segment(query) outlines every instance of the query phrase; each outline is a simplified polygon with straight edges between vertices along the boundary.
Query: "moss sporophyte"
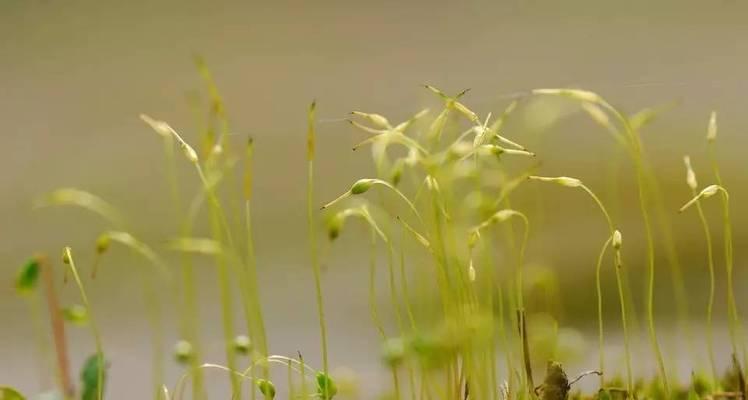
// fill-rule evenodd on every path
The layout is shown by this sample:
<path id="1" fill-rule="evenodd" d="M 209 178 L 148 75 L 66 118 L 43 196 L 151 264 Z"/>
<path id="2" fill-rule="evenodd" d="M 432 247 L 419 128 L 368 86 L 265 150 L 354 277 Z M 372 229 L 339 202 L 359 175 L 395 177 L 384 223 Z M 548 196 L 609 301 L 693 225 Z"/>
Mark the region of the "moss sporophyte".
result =
<path id="1" fill-rule="evenodd" d="M 39 360 L 53 359 L 60 398 L 92 400 L 120 394 L 107 393 L 108 358 L 103 357 L 107 342 L 97 323 L 104 307 L 91 287 L 100 284 L 101 276 L 110 273 L 106 259 L 119 248 L 133 252 L 151 330 L 152 397 L 158 400 L 207 399 L 205 371 L 225 373 L 233 398 L 356 398 L 337 367 L 344 363 L 334 338 L 345 333 L 327 323 L 327 296 L 331 288 L 322 266 L 355 238 L 361 221 L 367 235 L 361 244 L 368 253 L 351 267 L 367 267 L 369 311 L 381 345 L 381 362 L 390 383 L 374 385 L 387 398 L 421 400 L 440 399 L 481 400 L 582 398 L 574 383 L 586 375 L 601 375 L 592 398 L 680 399 L 735 397 L 745 394 L 746 343 L 735 294 L 734 250 L 728 190 L 716 158 L 717 120 L 712 112 L 706 129 L 712 171 L 711 184 L 700 188 L 690 158 L 684 158 L 689 195 L 680 211 L 696 209 L 705 242 L 708 301 L 702 318 L 706 328 L 707 375 L 695 364 L 690 382 L 678 381 L 659 344 L 654 305 L 669 300 L 654 288 L 660 248 L 671 266 L 672 300 L 685 328 L 689 315 L 674 237 L 654 171 L 648 163 L 639 131 L 662 110 L 654 107 L 630 116 L 595 92 L 568 88 L 538 89 L 513 99 L 498 112 L 482 114 L 471 108 L 467 89 L 453 96 L 431 85 L 423 85 L 436 99 L 435 107 L 414 111 L 401 123 L 379 113 L 358 110 L 346 113 L 350 128 L 369 135 L 352 149 L 371 148 L 372 173 L 334 192 L 340 194 L 324 204 L 316 195 L 316 164 L 329 162 L 318 157 L 316 101 L 306 109 L 305 160 L 307 165 L 306 216 L 309 276 L 313 285 L 318 326 L 319 344 L 292 357 L 273 354 L 272 336 L 266 329 L 262 295 L 274 283 L 260 282 L 254 237 L 255 147 L 260 143 L 246 137 L 235 147 L 226 104 L 204 61 L 196 60 L 210 102 L 197 134 L 143 114 L 141 118 L 164 149 L 165 173 L 172 214 L 167 222 L 174 232 L 168 239 L 151 243 L 129 226 L 124 214 L 103 198 L 79 188 L 61 188 L 39 198 L 36 207 L 75 206 L 100 216 L 103 227 L 87 253 L 63 248 L 61 269 L 39 254 L 21 265 L 14 286 L 32 312 Z M 638 193 L 638 213 L 644 232 L 622 230 L 620 214 L 608 212 L 609 197 L 596 195 L 597 177 L 574 177 L 540 172 L 544 153 L 526 147 L 511 121 L 517 113 L 540 112 L 526 105 L 544 95 L 564 98 L 609 133 L 631 159 Z M 567 361 L 570 342 L 581 335 L 560 312 L 567 292 L 551 289 L 560 271 L 535 265 L 543 258 L 536 253 L 545 224 L 528 196 L 543 196 L 542 183 L 583 192 L 602 218 L 593 238 L 600 251 L 587 255 L 596 298 L 597 368 L 570 380 L 558 361 Z M 220 310 L 223 358 L 214 363 L 205 361 L 199 303 L 215 304 L 198 296 L 194 264 L 214 263 Z M 726 289 L 724 307 L 717 300 L 715 285 L 718 263 L 705 204 L 717 195 L 721 201 Z M 81 367 L 81 385 L 74 384 L 65 328 L 70 323 L 89 329 L 94 352 Z M 613 356 L 607 339 L 604 276 L 613 272 L 617 305 L 623 344 L 621 354 Z M 165 380 L 165 316 L 175 304 L 179 330 L 171 358 L 184 371 L 172 388 Z M 635 313 L 643 303 L 651 352 L 634 357 Z M 728 318 L 731 355 L 714 346 L 714 314 L 724 308 Z M 60 305 L 57 289 L 64 277 L 71 276 L 81 304 Z M 199 189 L 187 200 L 179 167 L 188 168 Z M 636 246 L 623 246 L 625 238 L 644 237 L 643 260 L 635 261 Z M 721 379 L 717 360 L 732 357 L 728 379 Z M 90 274 L 80 274 L 77 262 L 92 253 Z M 15 390 L 0 386 L 0 399 L 24 398 Z M 177 269 L 162 255 L 163 245 L 176 254 Z M 51 323 L 47 326 L 39 298 L 45 298 Z M 638 366 L 650 363 L 658 368 L 654 377 Z M 641 282 L 646 289 L 644 298 L 631 295 Z M 207 232 L 200 231 L 203 216 L 207 221 Z M 317 234 L 325 221 L 326 238 Z M 314 353 L 307 362 L 300 354 Z M 545 375 L 538 367 L 547 361 Z M 376 290 L 383 281 L 387 290 Z"/>

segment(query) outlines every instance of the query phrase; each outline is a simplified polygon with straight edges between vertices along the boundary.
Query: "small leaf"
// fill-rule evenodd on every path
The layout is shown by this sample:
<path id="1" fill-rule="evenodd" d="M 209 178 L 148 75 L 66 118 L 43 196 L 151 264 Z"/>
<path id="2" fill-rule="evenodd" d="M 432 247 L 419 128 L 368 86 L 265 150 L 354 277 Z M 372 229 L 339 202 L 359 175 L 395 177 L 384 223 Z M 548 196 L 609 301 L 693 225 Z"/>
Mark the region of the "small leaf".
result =
<path id="1" fill-rule="evenodd" d="M 82 383 L 81 400 L 94 400 L 98 398 L 99 388 L 101 384 L 101 390 L 103 393 L 103 387 L 106 381 L 106 367 L 102 356 L 101 359 L 97 353 L 93 355 L 89 356 L 81 370 L 80 378 Z M 101 376 L 101 383 L 99 379 Z"/>
<path id="2" fill-rule="evenodd" d="M 16 282 L 16 288 L 19 293 L 29 293 L 36 287 L 40 272 L 39 262 L 35 259 L 31 259 L 18 271 Z"/>
<path id="3" fill-rule="evenodd" d="M 26 398 L 17 391 L 14 389 L 10 387 L 0 387 L 0 400 L 25 400 Z"/>

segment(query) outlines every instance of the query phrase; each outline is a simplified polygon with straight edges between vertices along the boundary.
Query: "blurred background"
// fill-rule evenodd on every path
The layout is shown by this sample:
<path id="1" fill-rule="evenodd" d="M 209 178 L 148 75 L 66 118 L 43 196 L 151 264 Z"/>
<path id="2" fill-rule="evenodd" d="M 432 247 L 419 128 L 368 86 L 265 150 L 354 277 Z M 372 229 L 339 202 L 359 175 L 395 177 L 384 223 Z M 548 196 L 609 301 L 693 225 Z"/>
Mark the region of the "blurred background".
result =
<path id="1" fill-rule="evenodd" d="M 252 135 L 256 144 L 255 225 L 263 304 L 273 353 L 292 355 L 300 349 L 309 363 L 320 364 L 313 286 L 307 255 L 305 204 L 305 111 L 312 98 L 318 100 L 319 134 L 316 195 L 320 203 L 341 193 L 356 179 L 373 173 L 368 153 L 351 153 L 351 146 L 365 137 L 342 120 L 353 109 L 380 113 L 400 122 L 422 108 L 441 106 L 420 84 L 430 83 L 452 94 L 471 87 L 463 101 L 482 116 L 501 111 L 516 96 L 538 87 L 580 87 L 596 91 L 629 113 L 657 105 L 669 108 L 642 132 L 646 152 L 660 179 L 686 277 L 692 319 L 700 338 L 707 287 L 704 242 L 696 214 L 675 212 L 690 196 L 681 157 L 690 153 L 702 185 L 712 183 L 704 139 L 710 111 L 719 111 L 719 155 L 731 194 L 736 254 L 736 287 L 747 287 L 746 252 L 748 214 L 744 207 L 748 177 L 745 152 L 748 33 L 748 4 L 738 1 L 536 1 L 526 0 L 443 2 L 271 1 L 87 1 L 1 0 L 0 9 L 0 277 L 0 384 L 12 384 L 31 394 L 51 382 L 40 380 L 27 304 L 12 291 L 16 270 L 35 251 L 47 252 L 56 260 L 62 246 L 71 245 L 85 269 L 93 261 L 93 241 L 106 226 L 96 217 L 77 209 L 32 209 L 33 199 L 55 188 L 71 186 L 97 193 L 124 211 L 130 229 L 158 248 L 177 232 L 165 182 L 161 140 L 137 118 L 141 112 L 169 122 L 191 142 L 198 137 L 192 105 L 203 86 L 192 60 L 195 53 L 204 56 L 224 97 L 236 143 Z M 506 136 L 531 146 L 543 161 L 540 174 L 578 176 L 602 196 L 622 225 L 637 301 L 641 300 L 644 244 L 630 164 L 611 138 L 568 103 L 543 104 L 540 100 L 523 102 L 507 128 Z M 595 344 L 594 261 L 606 228 L 593 204 L 576 192 L 545 186 L 534 191 L 520 190 L 515 208 L 528 210 L 541 221 L 531 238 L 528 263 L 541 271 L 552 270 L 563 297 L 563 326 L 573 330 L 568 359 L 571 374 L 596 366 Z M 111 367 L 110 399 L 139 398 L 149 395 L 147 328 L 136 273 L 138 259 L 121 249 L 106 257 L 98 281 L 89 285 Z M 340 375 L 356 375 L 362 398 L 373 398 L 385 373 L 379 364 L 379 341 L 368 316 L 365 267 L 356 266 L 357 254 L 366 248 L 348 238 L 326 253 L 324 261 L 332 362 Z M 207 362 L 223 362 L 217 288 L 211 262 L 199 268 L 201 322 Z M 665 352 L 677 361 L 679 340 L 667 265 L 659 251 L 657 305 Z M 79 365 L 93 347 L 86 329 L 70 329 L 74 365 Z M 717 320 L 724 320 L 724 264 L 718 259 Z M 200 190 L 193 172 L 185 162 L 180 172 L 186 197 Z M 719 201 L 705 205 L 720 250 Z M 209 373 L 210 393 L 227 394 L 226 377 Z M 63 287 L 65 303 L 78 301 L 74 286 Z M 177 382 L 181 367 L 169 362 L 168 382 Z M 640 356 L 643 365 L 651 362 L 642 330 Z M 169 340 L 176 341 L 176 315 L 170 316 Z M 729 358 L 726 347 L 720 345 L 718 359 L 723 366 Z M 748 307 L 747 297 L 739 291 L 739 306 Z M 679 360 L 684 375 L 691 367 Z M 605 306 L 616 310 L 613 296 Z"/>

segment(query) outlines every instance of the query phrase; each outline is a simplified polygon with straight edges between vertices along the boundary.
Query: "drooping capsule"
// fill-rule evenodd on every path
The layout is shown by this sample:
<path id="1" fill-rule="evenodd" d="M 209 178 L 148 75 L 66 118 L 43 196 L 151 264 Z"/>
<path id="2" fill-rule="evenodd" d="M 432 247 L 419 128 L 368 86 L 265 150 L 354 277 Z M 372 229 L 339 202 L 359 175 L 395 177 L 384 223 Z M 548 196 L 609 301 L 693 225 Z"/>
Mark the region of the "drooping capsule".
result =
<path id="1" fill-rule="evenodd" d="M 367 178 L 365 179 L 361 179 L 355 182 L 352 186 L 350 190 L 351 194 L 356 195 L 361 194 L 366 192 L 376 183 L 376 179 Z"/>
<path id="2" fill-rule="evenodd" d="M 273 400 L 276 394 L 276 390 L 274 384 L 270 380 L 262 379 L 256 379 L 256 385 L 260 392 L 265 396 L 269 398 Z"/>
<path id="3" fill-rule="evenodd" d="M 327 228 L 328 238 L 332 241 L 338 238 L 343 225 L 344 217 L 343 213 L 339 212 L 334 215 L 328 219 L 327 224 Z"/>
<path id="4" fill-rule="evenodd" d="M 382 359 L 387 366 L 394 368 L 402 364 L 405 358 L 406 352 L 406 342 L 403 338 L 398 337 L 394 338 L 388 338 L 384 343 L 382 347 Z"/>
<path id="5" fill-rule="evenodd" d="M 85 307 L 77 304 L 63 308 L 62 313 L 63 318 L 67 321 L 75 325 L 82 326 L 86 325 L 88 323 L 89 319 L 88 313 Z"/>
<path id="6" fill-rule="evenodd" d="M 251 341 L 249 337 L 245 335 L 238 335 L 234 338 L 233 343 L 233 348 L 235 352 L 242 355 L 249 355 L 252 349 Z"/>
<path id="7" fill-rule="evenodd" d="M 185 365 L 189 363 L 192 359 L 194 355 L 194 351 L 193 347 L 191 343 L 185 340 L 180 340 L 175 344 L 174 349 L 174 356 L 176 361 L 180 364 Z"/>

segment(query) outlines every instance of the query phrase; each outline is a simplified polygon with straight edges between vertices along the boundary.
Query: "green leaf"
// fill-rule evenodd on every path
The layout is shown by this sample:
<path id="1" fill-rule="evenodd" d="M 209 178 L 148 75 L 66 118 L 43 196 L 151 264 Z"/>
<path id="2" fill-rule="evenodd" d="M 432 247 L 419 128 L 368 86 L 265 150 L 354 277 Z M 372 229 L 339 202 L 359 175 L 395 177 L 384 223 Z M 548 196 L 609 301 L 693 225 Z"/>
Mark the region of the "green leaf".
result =
<path id="1" fill-rule="evenodd" d="M 16 282 L 16 288 L 19 293 L 30 293 L 37 285 L 40 273 L 40 267 L 38 261 L 35 259 L 30 259 L 18 272 Z"/>
<path id="2" fill-rule="evenodd" d="M 17 391 L 14 389 L 10 387 L 0 387 L 0 400 L 25 400 L 26 398 Z"/>
<path id="3" fill-rule="evenodd" d="M 318 393 L 319 397 L 324 400 L 329 400 L 333 398 L 337 393 L 337 388 L 335 384 L 330 377 L 326 374 L 322 372 L 318 372 L 316 376 Z"/>
<path id="4" fill-rule="evenodd" d="M 101 388 L 103 393 L 103 388 L 106 381 L 106 366 L 103 357 L 99 358 L 98 354 L 90 355 L 81 370 L 80 378 L 82 383 L 81 400 L 94 400 L 98 398 L 99 387 L 101 382 Z M 100 383 L 99 378 L 101 374 L 101 381 Z"/>

